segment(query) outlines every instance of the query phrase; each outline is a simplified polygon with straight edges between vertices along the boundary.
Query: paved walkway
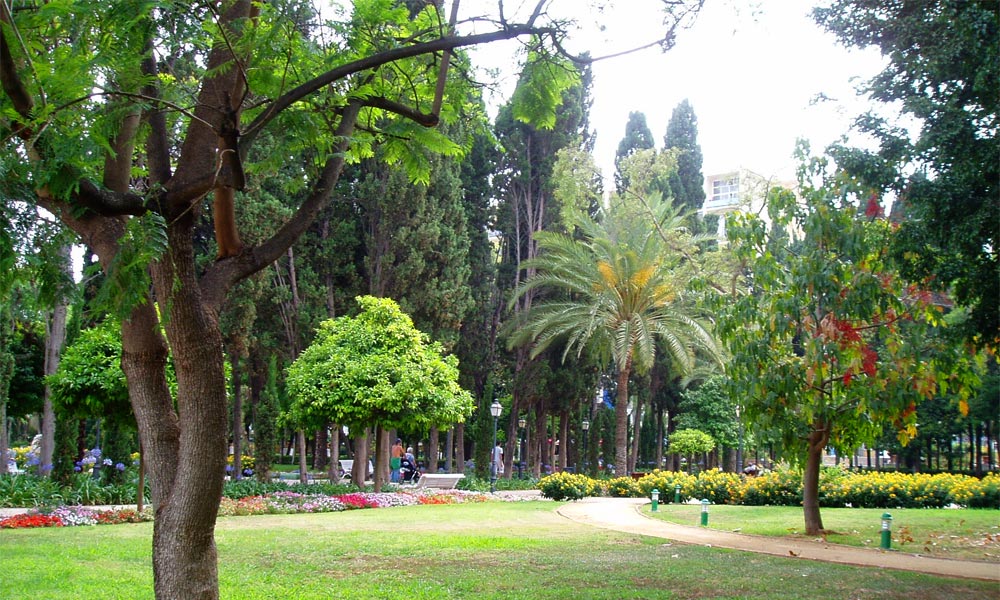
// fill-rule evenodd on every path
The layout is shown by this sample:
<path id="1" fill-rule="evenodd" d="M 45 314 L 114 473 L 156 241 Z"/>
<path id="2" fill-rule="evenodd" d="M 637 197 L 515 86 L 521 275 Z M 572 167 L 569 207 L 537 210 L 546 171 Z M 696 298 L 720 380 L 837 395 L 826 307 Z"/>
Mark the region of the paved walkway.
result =
<path id="1" fill-rule="evenodd" d="M 679 525 L 643 516 L 639 511 L 641 506 L 648 503 L 648 499 L 620 498 L 587 498 L 580 501 L 569 503 L 557 509 L 557 513 L 576 522 L 602 528 L 629 533 L 664 538 L 686 543 L 733 549 L 782 556 L 847 564 L 897 569 L 945 576 L 1000 581 L 1000 564 L 925 557 L 908 553 L 856 547 L 820 542 L 739 534 L 699 527 Z"/>

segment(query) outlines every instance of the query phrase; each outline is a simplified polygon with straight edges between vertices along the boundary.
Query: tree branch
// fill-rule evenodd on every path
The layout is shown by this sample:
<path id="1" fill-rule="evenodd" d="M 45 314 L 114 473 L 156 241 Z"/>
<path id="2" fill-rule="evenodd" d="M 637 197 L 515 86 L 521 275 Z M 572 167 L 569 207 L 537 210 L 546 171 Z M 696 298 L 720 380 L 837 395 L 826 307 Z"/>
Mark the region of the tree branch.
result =
<path id="1" fill-rule="evenodd" d="M 368 97 L 362 101 L 363 105 L 384 110 L 400 115 L 426 127 L 435 127 L 439 122 L 439 116 L 435 114 L 422 113 L 415 109 L 400 103 L 381 97 Z"/>
<path id="2" fill-rule="evenodd" d="M 379 67 L 392 62 L 429 53 L 451 51 L 457 48 L 506 40 L 534 33 L 544 33 L 549 30 L 544 28 L 539 29 L 524 25 L 515 25 L 503 30 L 466 36 L 436 38 L 432 41 L 394 49 L 360 59 L 337 67 L 301 84 L 274 100 L 270 107 L 251 122 L 242 135 L 243 145 L 249 146 L 262 129 L 284 110 L 313 93 L 343 78 Z"/>
<path id="3" fill-rule="evenodd" d="M 240 280 L 264 268 L 279 258 L 305 231 L 315 219 L 317 214 L 329 204 L 335 186 L 343 170 L 346 154 L 362 103 L 358 101 L 352 101 L 345 108 L 335 134 L 339 141 L 333 153 L 327 161 L 309 196 L 290 219 L 270 238 L 255 248 L 248 249 L 236 256 L 217 261 L 206 270 L 200 281 L 203 300 L 216 311 L 220 309 L 231 286 Z"/>

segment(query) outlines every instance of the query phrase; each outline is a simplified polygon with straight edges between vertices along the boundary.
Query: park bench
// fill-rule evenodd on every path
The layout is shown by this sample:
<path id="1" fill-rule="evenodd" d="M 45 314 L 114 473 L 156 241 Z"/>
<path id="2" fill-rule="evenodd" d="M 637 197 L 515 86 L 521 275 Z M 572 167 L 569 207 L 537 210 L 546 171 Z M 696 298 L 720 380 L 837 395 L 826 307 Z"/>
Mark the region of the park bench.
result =
<path id="1" fill-rule="evenodd" d="M 451 489 L 455 488 L 459 481 L 465 477 L 463 474 L 422 474 L 415 487 L 420 488 L 445 489 Z"/>

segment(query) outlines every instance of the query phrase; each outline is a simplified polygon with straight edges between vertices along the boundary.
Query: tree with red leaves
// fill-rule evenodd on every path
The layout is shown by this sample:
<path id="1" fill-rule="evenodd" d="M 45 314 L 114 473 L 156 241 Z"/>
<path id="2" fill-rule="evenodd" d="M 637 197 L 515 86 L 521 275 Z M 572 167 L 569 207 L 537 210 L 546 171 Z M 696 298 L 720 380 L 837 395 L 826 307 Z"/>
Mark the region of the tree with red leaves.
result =
<path id="1" fill-rule="evenodd" d="M 819 508 L 819 475 L 824 449 L 831 446 L 843 455 L 876 440 L 887 426 L 894 428 L 904 444 L 916 434 L 918 400 L 954 393 L 965 412 L 965 399 L 978 382 L 974 356 L 939 334 L 946 324 L 945 308 L 932 302 L 935 296 L 898 278 L 887 249 L 893 226 L 880 217 L 877 200 L 864 191 L 846 187 L 847 178 L 826 177 L 820 161 L 813 161 L 802 173 L 825 182 L 816 189 L 803 184 L 798 197 L 787 190 L 775 190 L 769 197 L 770 227 L 757 215 L 741 214 L 730 217 L 726 229 L 732 249 L 745 266 L 750 292 L 727 300 L 719 315 L 719 333 L 733 354 L 727 369 L 734 397 L 744 398 L 743 416 L 751 422 L 761 441 L 775 443 L 784 457 L 803 466 L 803 505 L 807 535 L 818 535 L 823 529 Z"/>

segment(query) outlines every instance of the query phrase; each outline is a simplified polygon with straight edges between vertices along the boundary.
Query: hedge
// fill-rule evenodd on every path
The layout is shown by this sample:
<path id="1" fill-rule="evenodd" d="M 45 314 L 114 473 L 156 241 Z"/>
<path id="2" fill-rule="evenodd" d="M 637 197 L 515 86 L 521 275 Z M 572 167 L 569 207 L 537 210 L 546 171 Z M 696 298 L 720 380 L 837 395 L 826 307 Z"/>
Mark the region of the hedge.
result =
<path id="1" fill-rule="evenodd" d="M 704 498 L 715 504 L 772 505 L 796 506 L 802 504 L 802 480 L 800 472 L 789 469 L 779 469 L 752 478 L 715 470 L 704 471 L 695 476 L 678 472 L 655 470 L 637 480 L 627 477 L 604 480 L 594 480 L 582 475 L 558 473 L 543 478 L 538 484 L 543 496 L 557 500 L 576 500 L 587 496 L 648 497 L 653 489 L 659 490 L 661 502 L 672 502 L 679 485 L 680 502 Z M 819 497 L 821 505 L 827 507 L 906 508 L 938 508 L 950 506 L 1000 509 L 1000 475 L 990 474 L 981 479 L 967 475 L 945 474 L 909 474 L 894 472 L 852 472 L 839 468 L 826 468 L 821 471 Z"/>

